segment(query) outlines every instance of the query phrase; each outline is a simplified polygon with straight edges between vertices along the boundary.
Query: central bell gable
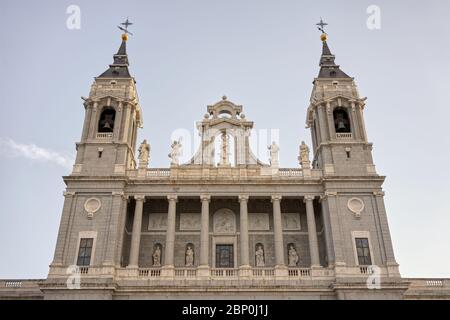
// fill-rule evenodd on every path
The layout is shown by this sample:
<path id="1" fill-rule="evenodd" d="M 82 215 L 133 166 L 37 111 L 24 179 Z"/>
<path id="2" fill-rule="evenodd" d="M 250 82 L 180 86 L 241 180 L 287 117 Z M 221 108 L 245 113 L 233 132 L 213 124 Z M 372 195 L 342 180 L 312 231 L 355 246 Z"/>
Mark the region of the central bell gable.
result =
<path id="1" fill-rule="evenodd" d="M 242 112 L 242 105 L 237 105 L 230 101 L 224 96 L 221 101 L 207 107 L 207 112 L 202 121 L 197 122 L 197 128 L 201 139 L 201 143 L 199 148 L 190 162 L 183 166 L 192 165 L 227 166 L 235 165 L 240 166 L 255 165 L 265 167 L 269 166 L 260 161 L 253 153 L 250 148 L 249 138 L 253 127 L 253 122 L 247 120 L 245 116 Z M 220 160 L 217 164 L 215 160 L 217 151 L 220 153 Z M 220 139 L 220 148 L 216 151 L 216 139 Z M 231 154 L 233 159 L 228 159 Z"/>

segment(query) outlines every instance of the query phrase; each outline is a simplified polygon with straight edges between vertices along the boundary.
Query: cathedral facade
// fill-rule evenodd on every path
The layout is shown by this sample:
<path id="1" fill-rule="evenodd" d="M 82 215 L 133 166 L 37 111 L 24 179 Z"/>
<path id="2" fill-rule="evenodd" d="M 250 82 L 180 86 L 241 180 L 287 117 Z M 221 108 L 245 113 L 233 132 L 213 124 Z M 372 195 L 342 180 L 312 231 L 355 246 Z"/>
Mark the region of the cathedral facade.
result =
<path id="1" fill-rule="evenodd" d="M 169 168 L 154 168 L 149 165 L 152 151 L 146 140 L 138 144 L 137 134 L 144 121 L 144 108 L 140 106 L 134 78 L 130 74 L 125 35 L 112 63 L 106 71 L 95 79 L 88 98 L 84 98 L 85 117 L 80 141 L 76 145 L 77 154 L 72 173 L 64 178 L 67 187 L 55 252 L 47 279 L 39 281 L 39 297 L 47 299 L 179 299 L 253 298 L 268 299 L 404 299 L 411 290 L 411 281 L 401 278 L 392 245 L 382 187 L 385 177 L 378 173 L 372 160 L 372 148 L 364 124 L 365 99 L 359 94 L 355 81 L 338 67 L 323 33 L 319 75 L 314 80 L 310 102 L 305 111 L 306 124 L 311 133 L 312 147 L 299 143 L 298 168 L 281 168 L 278 161 L 279 146 L 274 142 L 269 146 L 271 163 L 263 163 L 252 153 L 249 141 L 253 124 L 244 113 L 243 107 L 224 98 L 206 108 L 206 112 L 197 125 L 201 141 L 198 151 L 187 164 L 179 162 L 183 141 L 174 141 L 171 147 Z M 416 282 L 419 288 L 441 289 L 444 283 Z"/>

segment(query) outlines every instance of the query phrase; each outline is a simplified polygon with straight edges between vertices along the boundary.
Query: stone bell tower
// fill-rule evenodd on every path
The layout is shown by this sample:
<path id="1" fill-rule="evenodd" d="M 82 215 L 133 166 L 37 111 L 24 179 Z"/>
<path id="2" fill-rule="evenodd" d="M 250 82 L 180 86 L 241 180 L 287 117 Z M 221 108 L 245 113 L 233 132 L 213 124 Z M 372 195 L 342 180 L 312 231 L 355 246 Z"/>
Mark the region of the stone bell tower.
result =
<path id="1" fill-rule="evenodd" d="M 124 175 L 127 169 L 132 169 L 136 167 L 134 154 L 136 147 L 137 128 L 142 127 L 142 111 L 140 107 L 134 78 L 129 74 L 129 62 L 126 49 L 128 37 L 125 32 L 122 36 L 122 42 L 118 51 L 114 56 L 113 62 L 105 72 L 95 78 L 88 98 L 84 98 L 85 116 L 81 139 L 77 146 L 77 154 L 73 171 L 73 175 Z"/>
<path id="2" fill-rule="evenodd" d="M 314 156 L 313 167 L 324 170 L 324 175 L 376 175 L 372 157 L 372 144 L 368 140 L 365 128 L 363 112 L 366 98 L 360 97 L 354 79 L 341 70 L 339 65 L 335 64 L 335 57 L 331 52 L 327 43 L 327 36 L 324 32 L 321 38 L 323 46 L 320 62 L 320 71 L 318 77 L 314 79 L 314 85 L 307 113 L 307 127 L 311 129 Z"/>

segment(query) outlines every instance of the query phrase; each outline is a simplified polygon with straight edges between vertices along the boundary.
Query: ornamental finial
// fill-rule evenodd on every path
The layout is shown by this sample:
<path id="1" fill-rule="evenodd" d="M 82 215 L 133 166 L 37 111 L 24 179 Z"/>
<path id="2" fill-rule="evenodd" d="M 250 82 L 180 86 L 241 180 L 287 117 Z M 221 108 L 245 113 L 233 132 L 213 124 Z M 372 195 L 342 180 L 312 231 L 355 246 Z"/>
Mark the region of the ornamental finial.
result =
<path id="1" fill-rule="evenodd" d="M 128 39 L 128 35 L 133 35 L 132 33 L 128 31 L 128 27 L 134 24 L 130 22 L 128 16 L 126 20 L 126 21 L 120 24 L 124 26 L 125 27 L 118 26 L 118 28 L 124 32 L 122 35 L 122 39 L 123 41 L 127 41 Z"/>
<path id="2" fill-rule="evenodd" d="M 320 22 L 316 24 L 318 26 L 318 30 L 322 32 L 321 37 L 321 39 L 323 42 L 327 40 L 327 34 L 324 29 L 324 27 L 328 25 L 328 23 L 325 23 L 322 18 L 320 18 Z"/>

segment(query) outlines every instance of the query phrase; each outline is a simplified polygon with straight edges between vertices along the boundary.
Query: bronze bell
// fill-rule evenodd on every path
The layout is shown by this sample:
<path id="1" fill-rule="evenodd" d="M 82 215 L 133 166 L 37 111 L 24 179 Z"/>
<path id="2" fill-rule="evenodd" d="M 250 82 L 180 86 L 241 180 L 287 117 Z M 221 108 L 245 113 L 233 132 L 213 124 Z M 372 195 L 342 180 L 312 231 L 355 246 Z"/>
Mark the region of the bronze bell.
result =
<path id="1" fill-rule="evenodd" d="M 343 120 L 339 120 L 338 123 L 338 128 L 337 128 L 338 130 L 342 129 L 346 129 L 346 128 L 345 124 Z"/>
<path id="2" fill-rule="evenodd" d="M 103 127 L 105 129 L 111 129 L 110 122 L 109 121 L 105 121 Z"/>

